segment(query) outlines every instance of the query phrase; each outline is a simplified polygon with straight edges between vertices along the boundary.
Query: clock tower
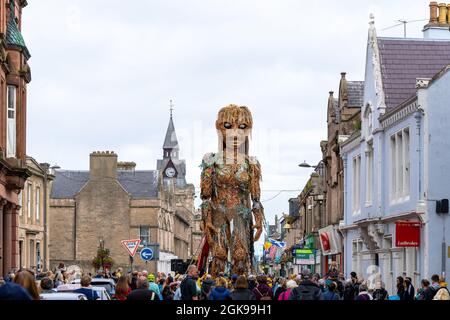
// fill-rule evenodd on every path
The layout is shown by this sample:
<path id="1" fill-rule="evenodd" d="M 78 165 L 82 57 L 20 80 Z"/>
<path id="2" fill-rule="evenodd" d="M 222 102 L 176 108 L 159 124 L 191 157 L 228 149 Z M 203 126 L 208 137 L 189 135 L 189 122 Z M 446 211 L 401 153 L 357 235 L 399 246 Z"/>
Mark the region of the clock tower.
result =
<path id="1" fill-rule="evenodd" d="M 170 113 L 170 118 L 163 145 L 163 158 L 157 161 L 157 169 L 161 172 L 164 179 L 176 179 L 178 183 L 184 184 L 186 183 L 185 179 L 186 169 L 185 161 L 179 159 L 179 146 L 175 130 L 173 119 L 173 106 L 171 100 L 170 105 L 171 106 Z"/>

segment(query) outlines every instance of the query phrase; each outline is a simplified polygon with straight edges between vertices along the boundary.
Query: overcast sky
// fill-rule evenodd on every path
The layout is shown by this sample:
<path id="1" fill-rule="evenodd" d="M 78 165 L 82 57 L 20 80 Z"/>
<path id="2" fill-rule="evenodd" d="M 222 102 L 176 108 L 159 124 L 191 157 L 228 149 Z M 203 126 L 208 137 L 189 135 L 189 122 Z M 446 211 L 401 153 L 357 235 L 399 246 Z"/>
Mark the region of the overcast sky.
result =
<path id="1" fill-rule="evenodd" d="M 32 57 L 30 63 L 33 78 L 28 88 L 27 153 L 39 161 L 60 165 L 63 169 L 88 170 L 89 154 L 97 150 L 118 152 L 120 161 L 135 161 L 139 170 L 155 169 L 157 159 L 162 157 L 162 146 L 169 119 L 169 99 L 175 100 L 174 121 L 181 148 L 181 157 L 187 160 L 187 180 L 199 188 L 200 166 L 203 153 L 217 151 L 217 138 L 214 125 L 218 109 L 231 103 L 248 106 L 253 113 L 254 125 L 251 153 L 261 161 L 263 173 L 262 196 L 267 218 L 272 224 L 274 215 L 288 212 L 288 199 L 297 196 L 299 192 L 283 192 L 276 197 L 278 190 L 301 190 L 312 170 L 298 168 L 303 160 L 315 165 L 321 158 L 319 142 L 326 139 L 326 109 L 329 90 L 338 91 L 340 72 L 346 71 L 348 80 L 363 80 L 369 16 L 373 12 L 379 36 L 403 37 L 403 26 L 382 30 L 396 24 L 399 19 L 415 20 L 429 18 L 429 1 L 387 1 L 213 0 L 131 0 L 31 0 L 24 10 L 22 32 Z M 408 24 L 408 37 L 421 37 L 422 21 Z"/>

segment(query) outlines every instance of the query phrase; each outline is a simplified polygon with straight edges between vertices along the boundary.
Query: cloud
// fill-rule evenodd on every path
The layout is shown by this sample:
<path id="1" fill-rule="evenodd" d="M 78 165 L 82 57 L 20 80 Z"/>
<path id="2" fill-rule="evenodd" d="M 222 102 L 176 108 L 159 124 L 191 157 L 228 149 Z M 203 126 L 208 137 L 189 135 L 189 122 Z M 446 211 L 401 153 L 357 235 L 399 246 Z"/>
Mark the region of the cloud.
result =
<path id="1" fill-rule="evenodd" d="M 188 180 L 198 186 L 200 172 L 198 166 L 204 153 L 216 151 L 215 119 L 218 109 L 230 103 L 245 104 L 252 110 L 255 122 L 251 152 L 258 157 L 263 167 L 263 190 L 302 189 L 310 172 L 297 166 L 304 160 L 312 164 L 321 159 L 319 143 L 326 138 L 326 114 L 328 90 L 337 92 L 341 71 L 346 71 L 350 80 L 363 80 L 369 13 L 374 11 L 379 35 L 403 36 L 402 26 L 380 31 L 395 24 L 398 19 L 419 19 L 428 17 L 428 2 L 394 1 L 299 1 L 295 0 L 275 1 L 238 0 L 149 1 L 89 0 L 78 1 L 40 0 L 30 2 L 23 12 L 23 34 L 32 56 L 30 62 L 33 78 L 28 90 L 28 153 L 40 161 L 56 163 L 67 169 L 88 169 L 89 153 L 95 150 L 115 150 L 121 160 L 136 161 L 139 169 L 156 169 L 156 160 L 162 153 L 161 149 L 169 117 L 169 99 L 175 99 L 174 119 L 183 157 L 187 160 Z M 288 209 L 287 199 L 297 194 L 285 192 L 265 204 L 267 219 Z M 420 23 L 408 24 L 408 35 L 420 37 Z M 262 199 L 274 197 L 274 192 L 264 192 Z"/>

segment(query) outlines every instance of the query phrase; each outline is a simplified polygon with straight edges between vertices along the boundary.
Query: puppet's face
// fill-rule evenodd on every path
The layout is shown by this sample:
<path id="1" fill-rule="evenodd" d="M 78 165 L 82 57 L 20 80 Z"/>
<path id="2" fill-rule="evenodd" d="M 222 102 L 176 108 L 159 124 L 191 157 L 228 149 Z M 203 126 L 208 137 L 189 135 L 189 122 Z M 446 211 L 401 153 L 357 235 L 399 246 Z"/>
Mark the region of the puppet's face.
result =
<path id="1" fill-rule="evenodd" d="M 234 105 L 229 105 L 219 111 L 218 118 L 216 122 L 216 128 L 221 139 L 225 143 L 226 147 L 240 150 L 244 150 L 245 143 L 251 132 L 252 124 L 252 117 L 250 112 L 247 107 L 241 107 Z"/>

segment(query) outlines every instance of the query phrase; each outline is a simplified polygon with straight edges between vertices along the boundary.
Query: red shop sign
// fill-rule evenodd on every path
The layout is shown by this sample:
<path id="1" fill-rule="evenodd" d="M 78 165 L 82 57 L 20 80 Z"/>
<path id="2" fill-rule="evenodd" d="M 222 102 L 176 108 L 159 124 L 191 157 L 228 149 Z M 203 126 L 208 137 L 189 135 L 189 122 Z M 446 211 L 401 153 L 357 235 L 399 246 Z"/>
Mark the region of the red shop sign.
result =
<path id="1" fill-rule="evenodd" d="M 420 247 L 420 236 L 421 222 L 399 221 L 396 224 L 396 247 Z"/>

